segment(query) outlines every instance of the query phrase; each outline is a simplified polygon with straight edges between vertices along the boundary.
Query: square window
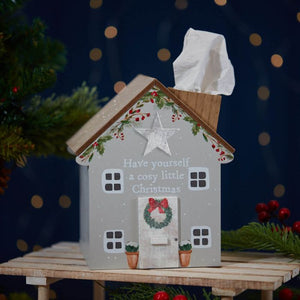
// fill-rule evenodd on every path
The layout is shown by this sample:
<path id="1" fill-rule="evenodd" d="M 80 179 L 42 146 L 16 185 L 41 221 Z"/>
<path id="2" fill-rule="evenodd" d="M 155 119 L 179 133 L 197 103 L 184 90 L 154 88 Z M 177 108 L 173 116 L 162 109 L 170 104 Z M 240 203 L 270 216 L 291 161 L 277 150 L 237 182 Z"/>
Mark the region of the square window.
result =
<path id="1" fill-rule="evenodd" d="M 107 193 L 123 193 L 124 189 L 124 178 L 123 171 L 120 169 L 105 169 L 102 174 L 102 187 L 104 192 Z"/>
<path id="2" fill-rule="evenodd" d="M 189 167 L 188 170 L 188 188 L 193 191 L 198 191 L 205 190 L 209 189 L 209 172 L 208 168 L 200 167 Z"/>
<path id="3" fill-rule="evenodd" d="M 203 238 L 202 240 L 202 244 L 203 246 L 207 246 L 208 244 L 208 239 L 207 238 Z"/>
<path id="4" fill-rule="evenodd" d="M 112 174 L 110 173 L 106 173 L 105 176 L 106 180 L 112 180 Z"/>
<path id="5" fill-rule="evenodd" d="M 197 187 L 197 181 L 194 180 L 190 182 L 192 188 L 193 187 Z"/>
<path id="6" fill-rule="evenodd" d="M 120 242 L 116 242 L 115 245 L 116 249 L 121 249 L 122 247 L 122 243 Z"/>
<path id="7" fill-rule="evenodd" d="M 205 187 L 206 185 L 206 181 L 204 180 L 199 180 L 199 187 Z"/>
<path id="8" fill-rule="evenodd" d="M 192 247 L 195 248 L 210 248 L 212 243 L 211 230 L 209 226 L 201 225 L 203 226 L 195 226 L 191 227 L 191 235 Z"/>
<path id="9" fill-rule="evenodd" d="M 202 235 L 205 236 L 209 235 L 209 233 L 208 229 L 202 229 Z"/>
<path id="10" fill-rule="evenodd" d="M 123 237 L 121 236 L 123 236 L 121 231 L 116 231 L 115 234 L 115 238 L 119 239 Z"/>
<path id="11" fill-rule="evenodd" d="M 199 179 L 203 179 L 206 178 L 206 173 L 204 172 L 199 172 Z"/>
<path id="12" fill-rule="evenodd" d="M 193 179 L 197 179 L 197 172 L 194 172 L 190 173 L 190 178 Z"/>
<path id="13" fill-rule="evenodd" d="M 107 245 L 107 249 L 113 249 L 113 242 L 108 242 Z"/>
<path id="14" fill-rule="evenodd" d="M 106 232 L 106 236 L 108 239 L 112 239 L 113 237 L 113 232 Z"/>
<path id="15" fill-rule="evenodd" d="M 119 184 L 114 184 L 114 190 L 117 191 L 121 190 L 121 185 Z"/>
<path id="16" fill-rule="evenodd" d="M 106 184 L 105 186 L 105 190 L 108 191 L 112 191 L 112 187 L 113 188 L 112 184 Z"/>
<path id="17" fill-rule="evenodd" d="M 194 239 L 194 245 L 197 246 L 198 245 L 199 247 L 200 243 L 200 239 L 198 238 L 196 239 Z"/>
<path id="18" fill-rule="evenodd" d="M 200 229 L 194 229 L 193 231 L 193 235 L 196 236 L 200 236 Z"/>
<path id="19" fill-rule="evenodd" d="M 104 234 L 103 243 L 104 251 L 108 253 L 124 253 L 125 251 L 124 235 L 124 231 L 122 230 L 107 230 L 109 231 L 105 231 Z"/>

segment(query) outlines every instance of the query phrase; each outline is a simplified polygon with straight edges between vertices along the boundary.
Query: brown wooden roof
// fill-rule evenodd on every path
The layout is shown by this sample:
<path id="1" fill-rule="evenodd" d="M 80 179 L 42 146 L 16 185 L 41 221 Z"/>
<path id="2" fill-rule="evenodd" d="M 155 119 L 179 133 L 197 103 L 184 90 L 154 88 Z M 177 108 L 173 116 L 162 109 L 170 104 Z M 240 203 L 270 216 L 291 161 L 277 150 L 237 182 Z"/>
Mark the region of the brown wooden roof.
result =
<path id="1" fill-rule="evenodd" d="M 120 117 L 138 101 L 151 87 L 156 86 L 170 98 L 195 120 L 200 123 L 205 130 L 214 137 L 225 147 L 232 153 L 236 150 L 220 136 L 216 132 L 213 128 L 206 123 L 194 110 L 175 95 L 171 90 L 167 88 L 161 83 L 157 79 L 143 75 L 138 75 L 124 88 L 91 118 L 88 122 L 83 125 L 81 129 L 74 134 L 67 142 L 69 150 L 76 155 L 78 155 L 82 152 L 96 139 L 103 133 Z"/>

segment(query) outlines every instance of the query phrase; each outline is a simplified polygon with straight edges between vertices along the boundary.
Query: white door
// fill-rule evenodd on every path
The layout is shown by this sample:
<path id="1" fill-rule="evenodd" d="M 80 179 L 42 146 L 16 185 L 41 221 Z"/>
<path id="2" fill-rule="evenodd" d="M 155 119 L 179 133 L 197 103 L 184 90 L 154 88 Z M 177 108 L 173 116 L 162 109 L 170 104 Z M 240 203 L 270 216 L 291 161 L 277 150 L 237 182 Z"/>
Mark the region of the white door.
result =
<path id="1" fill-rule="evenodd" d="M 178 201 L 177 197 L 138 197 L 139 239 L 139 268 L 162 268 L 179 267 L 178 246 Z"/>

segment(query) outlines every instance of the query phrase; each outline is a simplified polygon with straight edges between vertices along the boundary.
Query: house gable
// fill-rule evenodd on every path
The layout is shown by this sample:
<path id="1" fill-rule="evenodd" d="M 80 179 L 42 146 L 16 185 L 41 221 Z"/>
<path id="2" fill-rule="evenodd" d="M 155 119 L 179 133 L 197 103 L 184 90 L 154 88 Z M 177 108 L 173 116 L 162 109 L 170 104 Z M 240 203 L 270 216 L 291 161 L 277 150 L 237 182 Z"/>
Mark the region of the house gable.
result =
<path id="1" fill-rule="evenodd" d="M 184 115 L 184 120 L 192 124 L 192 131 L 194 135 L 202 133 L 203 138 L 212 143 L 212 148 L 217 152 L 222 153 L 220 162 L 227 162 L 232 160 L 233 156 L 234 148 L 230 145 L 220 136 L 204 121 L 199 116 L 193 109 L 173 94 L 171 90 L 167 88 L 156 79 L 142 75 L 139 75 L 133 80 L 105 106 L 80 129 L 76 134 L 67 141 L 70 150 L 81 158 L 92 152 L 94 148 L 102 155 L 104 151 L 103 144 L 115 137 L 119 137 L 120 130 L 118 128 L 126 125 L 130 125 L 131 117 L 130 112 L 136 110 L 145 103 L 150 101 L 156 104 L 159 109 L 167 107 L 180 114 Z"/>

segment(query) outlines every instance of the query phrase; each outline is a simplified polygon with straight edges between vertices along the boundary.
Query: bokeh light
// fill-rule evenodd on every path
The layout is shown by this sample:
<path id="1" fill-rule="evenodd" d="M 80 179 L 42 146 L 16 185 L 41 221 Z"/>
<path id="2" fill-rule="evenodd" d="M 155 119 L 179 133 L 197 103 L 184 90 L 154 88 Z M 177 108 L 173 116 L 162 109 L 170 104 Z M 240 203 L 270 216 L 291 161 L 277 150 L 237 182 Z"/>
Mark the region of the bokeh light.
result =
<path id="1" fill-rule="evenodd" d="M 100 8 L 102 6 L 103 2 L 102 0 L 90 0 L 90 7 L 94 9 Z"/>
<path id="2" fill-rule="evenodd" d="M 168 49 L 164 48 L 161 49 L 157 52 L 157 56 L 159 60 L 164 61 L 168 61 L 170 59 L 171 55 L 170 51 Z"/>
<path id="3" fill-rule="evenodd" d="M 284 185 L 280 184 L 277 184 L 274 188 L 273 192 L 274 196 L 279 198 L 283 196 L 285 193 L 285 189 Z"/>
<path id="4" fill-rule="evenodd" d="M 34 208 L 39 209 L 43 206 L 43 201 L 42 197 L 38 195 L 33 195 L 35 196 L 32 196 L 31 200 L 31 204 Z"/>
<path id="5" fill-rule="evenodd" d="M 187 8 L 188 6 L 188 1 L 186 0 L 176 0 L 175 3 L 175 5 L 176 9 L 181 10 L 183 10 Z"/>
<path id="6" fill-rule="evenodd" d="M 96 61 L 100 60 L 102 56 L 102 52 L 101 49 L 97 48 L 93 48 L 90 52 L 89 55 L 90 59 L 94 61 Z"/>
<path id="7" fill-rule="evenodd" d="M 265 132 L 261 132 L 263 133 L 260 133 L 258 137 L 258 141 L 261 146 L 267 146 L 270 142 L 270 137 L 269 133 Z"/>
<path id="8" fill-rule="evenodd" d="M 297 19 L 299 23 L 300 21 L 300 12 L 297 13 Z"/>
<path id="9" fill-rule="evenodd" d="M 270 91 L 268 87 L 266 86 L 260 86 L 257 91 L 257 95 L 260 100 L 268 100 L 268 99 L 270 96 Z"/>
<path id="10" fill-rule="evenodd" d="M 67 195 L 62 195 L 61 197 L 60 195 L 59 201 L 59 205 L 63 208 L 69 208 L 71 205 L 71 201 L 70 197 L 66 196 Z"/>
<path id="11" fill-rule="evenodd" d="M 18 249 L 19 250 L 23 252 L 26 252 L 28 250 L 28 246 L 27 242 L 21 239 L 18 239 L 16 243 L 16 245 Z"/>
<path id="12" fill-rule="evenodd" d="M 56 299 L 57 297 L 56 292 L 52 289 L 50 289 L 49 292 L 49 299 Z"/>
<path id="13" fill-rule="evenodd" d="M 117 94 L 118 93 L 125 87 L 126 87 L 126 83 L 122 81 L 119 81 L 115 83 L 114 86 L 114 90 Z"/>
<path id="14" fill-rule="evenodd" d="M 37 251 L 41 250 L 43 247 L 37 244 L 33 246 L 33 250 L 34 252 Z"/>
<path id="15" fill-rule="evenodd" d="M 225 6 L 227 4 L 227 0 L 214 0 L 215 3 L 220 6 Z"/>
<path id="16" fill-rule="evenodd" d="M 262 40 L 261 36 L 257 33 L 252 33 L 249 37 L 249 42 L 254 46 L 260 46 L 262 44 Z"/>
<path id="17" fill-rule="evenodd" d="M 283 62 L 283 58 L 278 54 L 275 54 L 271 56 L 271 62 L 274 67 L 278 68 L 282 66 Z"/>
<path id="18" fill-rule="evenodd" d="M 105 37 L 109 39 L 115 38 L 117 36 L 118 32 L 117 28 L 113 26 L 109 26 L 105 29 L 104 33 Z"/>

